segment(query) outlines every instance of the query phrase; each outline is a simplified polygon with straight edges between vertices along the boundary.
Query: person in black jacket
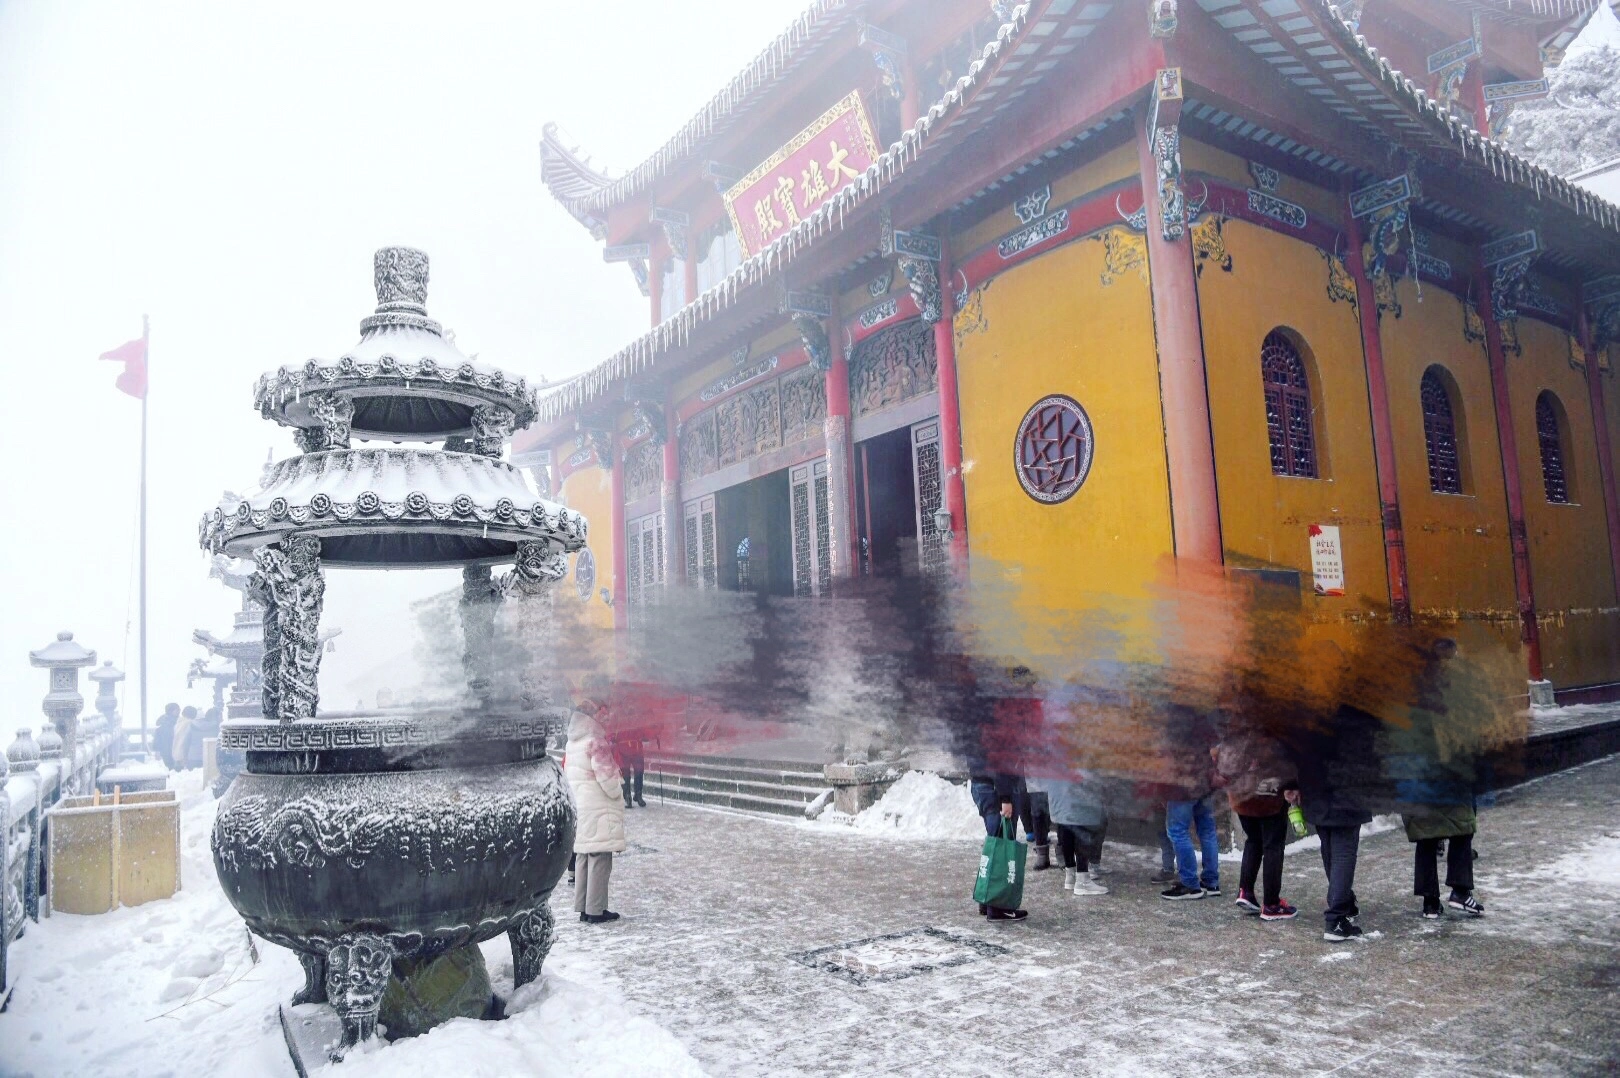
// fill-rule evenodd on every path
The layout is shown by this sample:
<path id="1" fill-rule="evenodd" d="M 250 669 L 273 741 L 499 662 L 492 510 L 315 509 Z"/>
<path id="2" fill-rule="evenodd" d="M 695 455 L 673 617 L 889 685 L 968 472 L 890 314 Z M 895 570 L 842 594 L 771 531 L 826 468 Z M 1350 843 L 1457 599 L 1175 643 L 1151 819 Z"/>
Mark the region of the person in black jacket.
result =
<path id="1" fill-rule="evenodd" d="M 1299 789 L 1285 792 L 1288 802 L 1300 805 L 1306 818 L 1317 830 L 1328 888 L 1323 939 L 1339 943 L 1362 935 L 1354 881 L 1359 849 L 1360 828 L 1373 820 L 1370 808 L 1379 795 L 1381 768 L 1375 745 L 1379 723 L 1374 716 L 1351 706 L 1339 707 L 1327 729 L 1310 739 L 1310 744 L 1295 754 L 1299 772 Z"/>

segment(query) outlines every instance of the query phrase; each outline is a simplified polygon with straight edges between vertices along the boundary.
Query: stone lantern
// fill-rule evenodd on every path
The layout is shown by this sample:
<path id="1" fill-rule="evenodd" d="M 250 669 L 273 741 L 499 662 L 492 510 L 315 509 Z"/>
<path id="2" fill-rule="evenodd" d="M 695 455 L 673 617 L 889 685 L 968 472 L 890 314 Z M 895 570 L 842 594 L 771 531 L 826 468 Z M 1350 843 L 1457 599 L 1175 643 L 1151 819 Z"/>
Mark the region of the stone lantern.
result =
<path id="1" fill-rule="evenodd" d="M 117 686 L 125 680 L 126 674 L 114 665 L 110 659 L 86 675 L 97 685 L 97 694 L 93 702 L 104 731 L 121 737 L 121 726 L 116 692 Z"/>
<path id="2" fill-rule="evenodd" d="M 67 771 L 71 772 L 78 739 L 78 718 L 85 703 L 79 692 L 79 670 L 96 664 L 96 653 L 75 642 L 72 632 L 58 632 L 55 641 L 44 648 L 30 652 L 30 665 L 50 670 L 50 691 L 43 699 L 43 710 L 59 738 L 60 754 L 67 762 Z M 51 747 L 46 741 L 51 730 L 49 726 L 39 741 L 47 756 Z"/>

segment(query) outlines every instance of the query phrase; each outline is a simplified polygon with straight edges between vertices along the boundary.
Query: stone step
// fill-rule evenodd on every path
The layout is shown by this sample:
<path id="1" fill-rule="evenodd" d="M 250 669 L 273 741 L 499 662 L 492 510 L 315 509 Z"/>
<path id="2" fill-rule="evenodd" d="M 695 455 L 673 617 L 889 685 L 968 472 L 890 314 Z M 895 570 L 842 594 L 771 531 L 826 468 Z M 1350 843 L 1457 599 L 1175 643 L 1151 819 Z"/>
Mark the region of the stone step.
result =
<path id="1" fill-rule="evenodd" d="M 677 786 L 665 785 L 662 796 L 666 799 L 750 813 L 797 817 L 803 818 L 804 804 L 800 802 L 707 790 L 688 786 Z M 644 795 L 652 804 L 658 798 L 659 792 L 655 786 L 644 790 Z"/>
<path id="2" fill-rule="evenodd" d="M 656 771 L 671 776 L 677 775 L 719 781 L 730 781 L 772 785 L 825 787 L 826 782 L 820 769 L 783 770 L 766 766 L 752 766 L 725 764 L 712 764 L 700 758 L 688 759 L 675 759 L 659 756 L 650 756 L 645 760 L 648 772 Z"/>
<path id="3" fill-rule="evenodd" d="M 645 754 L 650 767 L 655 762 L 668 765 L 671 769 L 687 769 L 707 771 L 736 771 L 764 775 L 794 776 L 800 778 L 814 777 L 818 782 L 823 774 L 821 765 L 808 762 L 722 756 L 660 751 L 651 751 Z"/>
<path id="4" fill-rule="evenodd" d="M 826 786 L 812 786 L 774 782 L 763 782 L 678 772 L 665 772 L 649 767 L 644 777 L 645 789 L 657 788 L 661 783 L 666 792 L 672 788 L 700 790 L 716 793 L 736 794 L 797 804 L 802 806 L 811 802 L 825 790 Z"/>

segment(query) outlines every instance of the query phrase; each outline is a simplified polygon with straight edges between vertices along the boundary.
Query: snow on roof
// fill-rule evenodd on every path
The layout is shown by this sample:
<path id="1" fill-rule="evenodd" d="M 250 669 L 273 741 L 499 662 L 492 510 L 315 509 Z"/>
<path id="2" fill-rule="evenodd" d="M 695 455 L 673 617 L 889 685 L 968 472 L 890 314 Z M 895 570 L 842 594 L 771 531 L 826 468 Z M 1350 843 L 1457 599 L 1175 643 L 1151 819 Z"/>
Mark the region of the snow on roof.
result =
<path id="1" fill-rule="evenodd" d="M 815 0 L 659 150 L 623 176 L 612 180 L 590 166 L 556 137 L 554 125 L 548 124 L 542 144 L 542 179 L 555 198 L 577 219 L 591 227 L 589 221 L 640 192 L 730 126 L 786 74 L 795 68 L 866 5 L 866 0 Z"/>
<path id="2" fill-rule="evenodd" d="M 1620 19 L 1608 3 L 1600 3 L 1584 26 L 1567 48 L 1564 55 L 1564 61 L 1582 51 L 1605 49 L 1620 49 Z"/>
<path id="3" fill-rule="evenodd" d="M 874 196 L 922 153 L 944 118 L 958 112 L 986 70 L 1026 28 L 1030 2 L 1020 4 L 968 72 L 862 175 L 792 229 L 673 315 L 600 364 L 541 396 L 537 411 L 541 423 L 556 420 L 603 396 L 611 385 L 647 369 L 667 349 L 685 343 L 693 330 L 735 304 L 739 293 L 774 276 L 823 235 L 842 227 L 845 215 Z M 1315 8 L 1316 22 L 1329 32 L 1335 59 L 1347 57 L 1367 70 L 1367 94 L 1358 94 L 1358 105 L 1369 97 L 1385 103 L 1394 98 L 1403 108 L 1394 114 L 1386 108 L 1347 106 L 1360 122 L 1397 146 L 1419 141 L 1487 168 L 1495 179 L 1527 189 L 1537 198 L 1593 221 L 1602 228 L 1620 231 L 1620 208 L 1532 162 L 1471 127 L 1389 63 L 1341 17 L 1330 0 L 1284 0 L 1295 12 Z M 1240 0 L 1245 7 L 1269 9 L 1279 0 Z M 1309 47 L 1312 61 L 1322 60 L 1320 40 Z M 1350 114 L 1336 109 L 1351 123 Z"/>

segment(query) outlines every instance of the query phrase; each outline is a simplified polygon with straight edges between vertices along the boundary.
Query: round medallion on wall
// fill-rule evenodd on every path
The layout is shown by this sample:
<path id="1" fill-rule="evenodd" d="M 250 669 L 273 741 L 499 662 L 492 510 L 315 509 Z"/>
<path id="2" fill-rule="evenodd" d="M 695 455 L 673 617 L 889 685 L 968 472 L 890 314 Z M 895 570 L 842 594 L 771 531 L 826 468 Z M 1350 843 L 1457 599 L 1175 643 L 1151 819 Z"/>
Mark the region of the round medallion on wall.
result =
<path id="1" fill-rule="evenodd" d="M 1093 431 L 1089 417 L 1078 402 L 1066 395 L 1050 395 L 1035 403 L 1028 411 L 1019 425 L 1014 448 L 1014 466 L 1020 485 L 1031 498 L 1046 504 L 1055 504 L 1070 498 L 1086 480 L 1092 462 L 1094 445 Z"/>
<path id="2" fill-rule="evenodd" d="M 577 592 L 582 602 L 589 602 L 592 598 L 596 576 L 594 558 L 590 549 L 586 547 L 579 550 L 575 558 L 574 575 Z"/>

